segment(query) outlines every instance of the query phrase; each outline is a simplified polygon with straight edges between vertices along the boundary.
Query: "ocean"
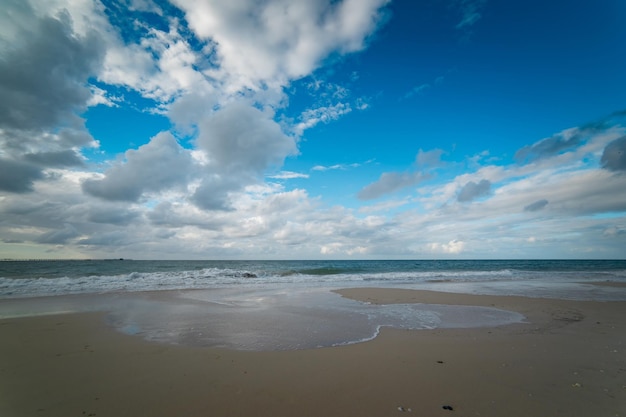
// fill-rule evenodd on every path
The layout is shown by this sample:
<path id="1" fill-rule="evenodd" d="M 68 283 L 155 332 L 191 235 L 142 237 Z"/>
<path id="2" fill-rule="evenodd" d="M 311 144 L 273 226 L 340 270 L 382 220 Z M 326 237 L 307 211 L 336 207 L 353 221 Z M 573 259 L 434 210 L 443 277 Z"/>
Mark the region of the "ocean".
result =
<path id="1" fill-rule="evenodd" d="M 174 261 L 119 260 L 0 261 L 0 298 L 32 297 L 59 295 L 118 292 L 224 288 L 293 287 L 307 286 L 350 287 L 358 286 L 427 287 L 447 288 L 454 292 L 485 293 L 499 292 L 511 295 L 541 295 L 541 289 L 530 289 L 534 285 L 563 290 L 562 297 L 571 298 L 596 296 L 601 299 L 605 294 L 577 294 L 576 284 L 603 281 L 626 282 L 626 260 L 450 260 L 416 261 L 403 260 L 379 261 Z M 544 288 L 546 297 L 553 294 L 548 288 Z M 519 294 L 524 289 L 530 290 L 531 294 Z M 568 285 L 573 292 L 566 295 Z"/>
<path id="2" fill-rule="evenodd" d="M 492 326 L 523 321 L 524 317 L 517 313 L 484 307 L 453 306 L 414 304 L 373 305 L 344 298 L 331 291 L 342 288 L 363 287 L 419 289 L 470 294 L 506 295 L 579 300 L 626 301 L 626 287 L 593 284 L 609 282 L 626 284 L 626 260 L 547 260 L 327 261 L 155 261 L 133 260 L 78 260 L 74 261 L 0 261 L 0 318 L 79 312 L 102 312 L 109 324 L 122 332 L 140 336 L 150 341 L 251 350 L 278 350 L 312 348 L 361 342 L 375 337 L 383 326 L 411 329 Z"/>

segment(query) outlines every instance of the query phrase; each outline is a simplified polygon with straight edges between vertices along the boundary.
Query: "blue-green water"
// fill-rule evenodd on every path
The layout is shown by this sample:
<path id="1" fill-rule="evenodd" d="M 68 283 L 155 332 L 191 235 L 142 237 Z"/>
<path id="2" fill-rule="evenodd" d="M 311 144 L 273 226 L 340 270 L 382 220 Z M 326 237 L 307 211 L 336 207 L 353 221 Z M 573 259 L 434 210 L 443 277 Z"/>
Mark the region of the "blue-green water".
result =
<path id="1" fill-rule="evenodd" d="M 354 286 L 432 286 L 456 288 L 483 287 L 485 283 L 513 287 L 517 284 L 544 282 L 548 284 L 582 283 L 600 281 L 626 282 L 626 260 L 505 260 L 371 261 L 150 261 L 118 260 L 89 260 L 85 261 L 0 261 L 0 298 L 25 297 L 87 293 L 219 288 L 229 287 L 300 286 L 329 287 Z"/>

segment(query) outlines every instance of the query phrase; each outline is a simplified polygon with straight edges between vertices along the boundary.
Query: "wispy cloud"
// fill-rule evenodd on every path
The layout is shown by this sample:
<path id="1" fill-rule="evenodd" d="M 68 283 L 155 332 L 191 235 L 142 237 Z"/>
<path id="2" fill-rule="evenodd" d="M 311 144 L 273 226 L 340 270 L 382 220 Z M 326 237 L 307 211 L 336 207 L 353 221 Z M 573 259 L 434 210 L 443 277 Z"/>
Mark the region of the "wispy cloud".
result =
<path id="1" fill-rule="evenodd" d="M 433 82 L 429 82 L 420 84 L 412 88 L 406 93 L 402 97 L 402 99 L 408 99 L 414 96 L 424 94 L 428 90 L 443 83 L 444 80 L 444 76 L 437 76 Z"/>
<path id="2" fill-rule="evenodd" d="M 515 154 L 516 161 L 527 162 L 549 157 L 570 150 L 574 149 L 578 146 L 593 132 L 586 129 L 572 128 L 561 132 L 551 137 L 538 141 L 531 145 L 526 146 L 518 150 Z"/>
<path id="3" fill-rule="evenodd" d="M 462 29 L 470 27 L 474 25 L 477 21 L 481 19 L 482 15 L 482 10 L 485 6 L 487 2 L 486 0 L 454 0 L 453 3 L 453 7 L 456 7 L 459 11 L 461 15 L 461 19 L 456 26 L 457 29 Z"/>
<path id="4" fill-rule="evenodd" d="M 329 123 L 338 119 L 342 116 L 351 112 L 352 109 L 349 103 L 338 103 L 334 105 L 307 110 L 301 114 L 300 119 L 301 121 L 296 125 L 294 129 L 297 134 L 301 135 L 304 131 L 313 127 L 320 123 Z"/>
<path id="5" fill-rule="evenodd" d="M 288 179 L 305 178 L 303 179 L 310 178 L 308 174 L 301 173 L 289 171 L 280 171 L 279 173 L 272 175 L 268 176 L 268 178 L 275 179 Z"/>
<path id="6" fill-rule="evenodd" d="M 427 151 L 420 149 L 415 159 L 415 165 L 412 170 L 408 170 L 403 172 L 384 172 L 377 181 L 369 184 L 362 188 L 356 196 L 361 200 L 369 200 L 379 198 L 383 196 L 421 183 L 433 177 L 433 171 L 445 165 L 441 160 L 441 156 L 447 152 L 440 149 L 435 149 Z"/>
<path id="7" fill-rule="evenodd" d="M 361 166 L 363 164 L 359 163 L 351 163 L 349 164 L 336 164 L 328 166 L 321 165 L 317 165 L 312 168 L 310 168 L 314 171 L 320 171 L 322 172 L 332 170 L 347 170 L 351 168 L 357 168 Z"/>
<path id="8" fill-rule="evenodd" d="M 357 197 L 361 200 L 370 200 L 375 199 L 387 194 L 409 187 L 414 186 L 425 180 L 430 178 L 430 175 L 419 172 L 405 172 L 401 173 L 397 172 L 384 172 L 378 180 L 366 186 L 358 192 Z"/>
<path id="9" fill-rule="evenodd" d="M 413 88 L 403 96 L 404 100 L 412 97 L 416 95 L 422 94 L 426 90 L 431 88 L 431 85 L 428 83 L 424 83 Z"/>
<path id="10" fill-rule="evenodd" d="M 358 212 L 369 214 L 367 213 L 384 212 L 391 210 L 404 206 L 410 203 L 409 199 L 405 199 L 400 200 L 396 200 L 382 201 L 378 203 L 370 205 L 360 207 Z"/>

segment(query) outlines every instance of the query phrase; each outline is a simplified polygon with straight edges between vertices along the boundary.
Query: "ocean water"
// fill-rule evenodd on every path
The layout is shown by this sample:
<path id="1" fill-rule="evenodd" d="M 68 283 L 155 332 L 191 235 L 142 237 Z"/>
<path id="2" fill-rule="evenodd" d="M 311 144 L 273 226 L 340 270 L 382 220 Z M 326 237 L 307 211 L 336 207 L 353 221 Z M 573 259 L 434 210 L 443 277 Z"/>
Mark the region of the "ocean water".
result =
<path id="1" fill-rule="evenodd" d="M 482 260 L 462 261 L 458 260 L 440 261 L 150 261 L 118 260 L 89 260 L 81 261 L 0 261 L 0 299 L 8 298 L 97 293 L 220 288 L 264 288 L 329 287 L 338 288 L 360 286 L 376 287 L 435 288 L 455 292 L 508 294 L 565 298 L 599 299 L 616 297 L 615 290 L 578 293 L 578 285 L 601 281 L 626 282 L 626 260 Z"/>
<path id="2" fill-rule="evenodd" d="M 343 298 L 331 290 L 340 288 L 371 287 L 422 289 L 448 292 L 607 301 L 626 301 L 626 287 L 592 285 L 599 282 L 626 283 L 626 261 L 552 261 L 548 260 L 438 261 L 166 261 L 93 260 L 85 261 L 0 261 L 0 318 L 85 311 L 106 312 L 106 320 L 118 330 L 158 342 L 253 350 L 303 349 L 354 343 L 373 339 L 384 326 L 408 329 L 493 326 L 524 321 L 524 317 L 518 313 L 483 307 L 451 306 L 416 304 L 373 305 Z"/>

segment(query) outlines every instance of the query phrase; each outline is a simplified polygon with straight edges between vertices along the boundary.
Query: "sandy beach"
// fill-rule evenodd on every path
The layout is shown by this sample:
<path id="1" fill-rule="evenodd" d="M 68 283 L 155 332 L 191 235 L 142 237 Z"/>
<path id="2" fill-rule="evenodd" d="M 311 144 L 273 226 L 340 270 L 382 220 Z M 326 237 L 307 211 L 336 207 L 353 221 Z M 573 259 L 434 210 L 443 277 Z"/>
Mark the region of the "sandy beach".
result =
<path id="1" fill-rule="evenodd" d="M 469 295 L 393 289 L 349 289 L 337 291 L 344 296 L 376 304 L 419 303 L 487 306 L 524 313 L 526 323 L 469 329 L 400 330 L 387 328 L 373 341 L 345 346 L 307 350 L 255 352 L 159 344 L 117 332 L 105 323 L 104 313 L 84 313 L 8 319 L 0 320 L 0 415 L 8 417 L 37 416 L 402 416 L 626 416 L 626 302 L 598 302 Z"/>

